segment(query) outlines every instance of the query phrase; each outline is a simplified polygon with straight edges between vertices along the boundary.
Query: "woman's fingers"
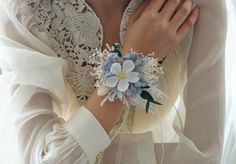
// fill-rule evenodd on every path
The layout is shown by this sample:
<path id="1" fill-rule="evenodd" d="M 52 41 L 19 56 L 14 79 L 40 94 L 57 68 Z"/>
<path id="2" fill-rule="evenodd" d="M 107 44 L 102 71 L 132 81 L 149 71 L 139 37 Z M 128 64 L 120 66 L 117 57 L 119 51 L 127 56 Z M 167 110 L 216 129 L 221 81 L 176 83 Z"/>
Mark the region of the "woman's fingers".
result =
<path id="1" fill-rule="evenodd" d="M 145 10 L 150 12 L 151 11 L 155 13 L 159 13 L 158 12 L 162 7 L 166 0 L 150 0 L 150 2 L 146 9 Z"/>
<path id="2" fill-rule="evenodd" d="M 146 0 L 142 2 L 134 12 L 129 19 L 129 23 L 134 22 L 138 19 L 148 5 L 150 0 Z"/>
<path id="3" fill-rule="evenodd" d="M 143 2 L 147 1 L 147 6 L 141 5 L 134 14 L 133 19 L 136 19 L 135 23 L 131 23 L 130 28 L 127 28 L 126 34 L 124 40 L 123 51 L 129 50 L 131 48 L 144 54 L 147 54 L 158 51 L 158 58 L 161 59 L 168 55 L 176 46 L 186 35 L 193 26 L 197 19 L 199 10 L 200 9 L 196 8 L 192 9 L 192 0 L 185 0 L 189 2 L 187 2 L 182 6 L 182 0 L 143 0 Z M 178 24 L 178 26 L 172 25 L 172 20 Z"/>
<path id="4" fill-rule="evenodd" d="M 182 40 L 187 34 L 196 22 L 198 18 L 199 12 L 199 7 L 198 6 L 194 7 L 194 8 L 190 14 L 184 22 L 180 27 L 177 32 L 177 36 L 179 40 Z"/>
<path id="5" fill-rule="evenodd" d="M 160 15 L 165 17 L 167 20 L 168 21 L 169 21 L 175 12 L 181 1 L 182 0 L 168 0 L 168 1 L 163 8 L 160 13 Z"/>
<path id="6" fill-rule="evenodd" d="M 183 3 L 183 4 L 173 17 L 171 21 L 171 24 L 178 29 L 183 23 L 190 13 L 192 9 L 192 0 L 188 0 Z"/>

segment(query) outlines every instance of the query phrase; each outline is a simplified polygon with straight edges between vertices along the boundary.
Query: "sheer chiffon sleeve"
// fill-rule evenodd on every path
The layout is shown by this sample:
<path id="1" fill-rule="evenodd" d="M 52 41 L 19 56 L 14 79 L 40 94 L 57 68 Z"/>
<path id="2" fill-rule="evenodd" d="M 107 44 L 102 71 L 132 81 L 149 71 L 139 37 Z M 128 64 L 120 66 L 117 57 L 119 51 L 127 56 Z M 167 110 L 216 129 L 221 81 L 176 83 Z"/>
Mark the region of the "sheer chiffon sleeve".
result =
<path id="1" fill-rule="evenodd" d="M 81 106 L 73 115 L 69 120 L 65 121 L 52 111 L 51 96 L 43 89 L 33 89 L 30 85 L 29 87 L 25 86 L 17 89 L 15 93 L 17 95 L 29 93 L 34 90 L 30 99 L 24 107 L 17 114 L 15 121 L 19 146 L 19 149 L 22 155 L 23 163 L 31 163 L 35 164 L 40 163 L 75 163 L 82 164 L 94 163 L 96 155 L 107 147 L 109 143 L 109 139 L 99 122 L 96 119 L 85 107 Z"/>
<path id="2" fill-rule="evenodd" d="M 94 116 L 85 108 L 76 104 L 67 82 L 65 78 L 67 67 L 65 61 L 56 57 L 56 55 L 45 42 L 42 42 L 29 31 L 27 29 L 30 25 L 30 16 L 23 17 L 18 13 L 21 0 L 11 2 L 11 0 L 3 0 L 5 3 L 5 8 L 9 9 L 7 15 L 3 16 L 0 22 L 1 27 L 0 48 L 0 65 L 4 68 L 4 73 L 0 78 L 8 81 L 10 85 L 16 86 L 4 112 L 0 123 L 0 130 L 5 132 L 0 134 L 0 143 L 8 149 L 11 157 L 15 145 L 13 141 L 17 139 L 19 144 L 20 156 L 24 159 L 23 163 L 76 163 L 81 164 L 94 163 L 97 155 L 108 147 L 111 142 L 109 137 Z M 224 87 L 224 59 L 225 37 L 226 29 L 225 24 L 225 2 L 221 0 L 195 0 L 200 6 L 201 14 L 194 31 L 192 46 L 191 51 L 188 57 L 187 70 L 188 75 L 186 84 L 184 90 L 183 99 L 186 112 L 185 125 L 183 129 L 174 126 L 175 130 L 179 137 L 179 143 L 164 143 L 164 157 L 162 163 L 169 164 L 216 164 L 220 163 L 222 149 L 225 106 L 224 96 L 225 92 Z M 132 146 L 128 143 L 128 148 L 124 154 L 131 160 L 121 161 L 128 164 L 131 161 L 149 161 L 149 163 L 161 163 L 162 157 L 162 144 L 151 142 L 152 135 L 148 132 L 145 136 L 139 135 L 131 136 Z M 66 115 L 70 109 L 74 113 L 65 119 L 61 117 Z M 115 162 L 115 158 L 111 158 L 108 163 Z M 7 163 L 18 163 L 17 158 L 16 161 Z M 132 152 L 136 153 L 137 156 L 133 156 Z M 41 39 L 45 38 L 42 33 Z M 17 135 L 14 132 L 16 127 Z M 2 129 L 4 126 L 9 128 Z M 111 154 L 108 158 L 115 154 Z"/>
<path id="3" fill-rule="evenodd" d="M 186 111 L 185 121 L 185 125 L 183 130 L 177 127 L 174 127 L 176 132 L 179 136 L 179 143 L 169 143 L 164 144 L 165 148 L 165 154 L 163 163 L 170 164 L 174 163 L 177 164 L 216 164 L 220 163 L 223 146 L 224 126 L 225 104 L 225 81 L 224 74 L 225 64 L 224 60 L 225 50 L 226 24 L 226 14 L 225 1 L 219 0 L 196 0 L 196 2 L 200 7 L 200 16 L 198 22 L 195 27 L 191 51 L 188 58 L 187 69 L 187 81 L 184 89 L 183 98 Z M 162 148 L 160 143 L 155 145 L 157 161 L 161 161 Z"/>
<path id="4" fill-rule="evenodd" d="M 9 159 L 5 163 L 18 163 L 20 159 L 24 164 L 51 163 L 66 164 L 71 163 L 86 164 L 95 162 L 97 154 L 105 150 L 111 142 L 109 137 L 94 115 L 87 110 L 84 106 L 77 104 L 73 98 L 73 92 L 65 78 L 67 71 L 67 65 L 65 61 L 55 56 L 48 46 L 41 42 L 29 32 L 21 22 L 17 19 L 15 13 L 9 9 L 6 13 L 1 9 L 1 17 L 5 18 L 0 21 L 1 28 L 0 45 L 0 63 L 3 73 L 0 78 L 5 81 L 14 88 L 4 110 L 1 114 L 0 124 L 0 130 L 5 132 L 0 135 L 1 141 L 1 145 L 6 145 L 6 147 L 1 147 L 11 154 L 17 149 L 19 154 Z M 71 113 L 68 111 L 73 111 L 66 120 L 63 116 L 67 113 Z M 8 2 L 5 3 L 5 10 Z"/>

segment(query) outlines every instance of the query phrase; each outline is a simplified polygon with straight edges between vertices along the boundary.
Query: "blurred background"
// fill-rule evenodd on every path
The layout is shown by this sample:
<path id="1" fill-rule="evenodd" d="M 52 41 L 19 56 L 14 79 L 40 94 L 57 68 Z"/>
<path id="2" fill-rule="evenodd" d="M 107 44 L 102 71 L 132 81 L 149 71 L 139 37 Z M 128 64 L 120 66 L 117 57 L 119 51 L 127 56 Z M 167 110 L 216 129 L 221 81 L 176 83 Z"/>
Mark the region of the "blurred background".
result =
<path id="1" fill-rule="evenodd" d="M 227 4 L 228 14 L 228 32 L 227 36 L 226 57 L 226 65 L 225 63 L 226 69 L 226 103 L 227 111 L 226 116 L 225 137 L 225 142 L 223 156 L 221 164 L 235 164 L 236 162 L 236 97 L 236 43 L 236 0 L 226 0 Z M 5 86 L 3 81 L 0 80 L 0 109 L 2 109 L 3 108 L 2 103 L 7 101 L 8 97 L 6 90 L 7 90 L 6 86 Z M 0 69 L 0 73 L 1 75 L 1 71 Z"/>

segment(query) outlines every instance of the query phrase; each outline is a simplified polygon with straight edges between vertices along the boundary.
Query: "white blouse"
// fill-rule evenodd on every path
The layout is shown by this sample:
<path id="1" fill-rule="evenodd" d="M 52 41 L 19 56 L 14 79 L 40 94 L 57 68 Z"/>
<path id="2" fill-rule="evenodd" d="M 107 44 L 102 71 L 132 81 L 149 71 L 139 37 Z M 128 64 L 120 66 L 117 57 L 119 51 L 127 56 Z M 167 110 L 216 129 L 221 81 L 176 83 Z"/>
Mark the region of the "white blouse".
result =
<path id="1" fill-rule="evenodd" d="M 93 66 L 88 64 L 89 56 L 96 48 L 100 48 L 103 43 L 103 26 L 95 13 L 85 0 L 2 0 L 0 26 L 0 64 L 4 73 L 0 78 L 12 86 L 12 94 L 0 121 L 0 130 L 6 132 L 0 136 L 1 142 L 12 141 L 6 144 L 12 156 L 18 157 L 12 154 L 12 149 L 18 148 L 19 159 L 26 164 L 50 163 L 67 164 L 71 163 L 76 164 L 105 163 L 150 164 L 162 163 L 169 164 L 215 164 L 220 163 L 223 142 L 225 103 L 224 96 L 225 92 L 224 85 L 224 59 L 226 24 L 226 13 L 224 0 L 195 0 L 200 7 L 201 13 L 196 27 L 164 62 L 165 75 L 160 81 L 160 87 L 167 94 L 168 102 L 156 115 L 146 115 L 144 111 L 138 107 L 130 112 L 127 123 L 128 129 L 124 135 L 118 134 L 115 139 L 111 139 L 112 134 L 107 134 L 93 114 L 83 106 L 84 102 L 93 91 L 94 77 L 90 75 Z M 129 16 L 136 8 L 142 0 L 131 0 L 124 13 L 120 28 L 120 41 L 122 45 Z M 183 112 L 177 118 L 177 123 L 161 124 L 166 118 L 178 96 L 180 96 L 180 104 L 177 108 Z M 121 144 L 124 149 L 118 151 Z M 120 138 L 124 137 L 121 143 Z M 113 132 L 117 130 L 115 126 Z"/>

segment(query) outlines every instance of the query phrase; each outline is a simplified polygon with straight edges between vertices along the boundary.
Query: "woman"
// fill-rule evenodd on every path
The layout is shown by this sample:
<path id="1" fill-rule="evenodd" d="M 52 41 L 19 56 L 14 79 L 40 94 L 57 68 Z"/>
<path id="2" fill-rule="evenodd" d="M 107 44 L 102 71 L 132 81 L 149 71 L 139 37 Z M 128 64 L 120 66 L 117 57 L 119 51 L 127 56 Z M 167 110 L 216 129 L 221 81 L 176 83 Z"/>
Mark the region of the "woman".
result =
<path id="1" fill-rule="evenodd" d="M 11 99 L 6 108 L 4 120 L 16 126 L 20 153 L 23 163 L 94 163 L 98 162 L 105 163 L 184 163 L 188 164 L 207 163 L 219 163 L 222 149 L 224 114 L 224 102 L 222 98 L 224 94 L 224 55 L 225 23 L 224 3 L 220 1 L 198 1 L 202 13 L 194 34 L 191 29 L 197 20 L 200 8 L 190 0 L 183 1 L 177 0 L 148 0 L 144 1 L 136 0 L 115 1 L 103 0 L 96 1 L 74 0 L 20 0 L 16 1 L 4 0 L 3 5 L 5 17 L 1 24 L 4 37 L 1 38 L 1 63 L 6 73 L 2 77 L 10 82 L 13 87 Z M 123 105 L 118 99 L 114 102 L 106 102 L 104 106 L 99 106 L 103 98 L 97 95 L 97 91 L 94 87 L 94 77 L 90 75 L 92 68 L 88 61 L 95 48 L 105 48 L 105 43 L 111 44 L 117 42 L 122 44 L 121 54 L 128 52 L 131 48 L 144 54 L 155 52 L 156 61 L 163 61 L 164 74 L 160 81 L 159 87 L 166 95 L 168 99 L 163 100 L 163 105 L 157 109 L 154 115 L 147 114 L 133 105 L 129 111 L 127 123 L 128 133 L 121 142 L 118 137 L 111 141 L 111 136 L 117 131 L 119 124 L 122 120 Z M 179 94 L 182 102 L 179 108 L 186 108 L 185 128 L 174 127 L 178 135 L 178 142 L 170 143 L 172 135 L 164 136 L 165 141 L 169 143 L 160 144 L 163 139 L 161 122 L 170 111 Z M 217 20 L 211 16 L 217 14 Z M 123 145 L 122 151 L 120 151 L 119 145 Z M 223 33 L 214 34 L 219 30 Z"/>

